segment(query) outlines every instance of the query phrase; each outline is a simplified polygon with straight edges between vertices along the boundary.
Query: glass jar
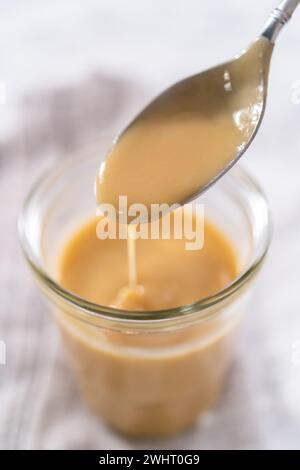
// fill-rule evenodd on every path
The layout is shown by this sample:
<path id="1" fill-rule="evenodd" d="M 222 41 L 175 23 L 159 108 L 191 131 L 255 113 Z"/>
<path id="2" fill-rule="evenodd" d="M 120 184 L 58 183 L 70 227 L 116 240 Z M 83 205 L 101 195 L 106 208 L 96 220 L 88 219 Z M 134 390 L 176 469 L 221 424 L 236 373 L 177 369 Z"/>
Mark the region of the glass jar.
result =
<path id="1" fill-rule="evenodd" d="M 240 319 L 246 309 L 253 281 L 264 259 L 269 245 L 271 232 L 268 206 L 262 191 L 248 174 L 237 165 L 199 200 L 205 207 L 205 215 L 224 232 L 234 245 L 239 263 L 239 275 L 231 284 L 215 294 L 191 304 L 169 310 L 150 312 L 138 312 L 124 311 L 91 303 L 64 289 L 57 281 L 57 256 L 65 242 L 76 227 L 96 213 L 93 189 L 96 172 L 112 140 L 104 138 L 94 146 L 65 159 L 38 181 L 27 198 L 19 220 L 20 239 L 27 260 L 40 288 L 48 300 L 60 330 L 81 390 L 92 410 L 117 429 L 129 435 L 164 435 L 177 432 L 194 423 L 198 416 L 213 405 L 219 396 L 232 359 Z"/>

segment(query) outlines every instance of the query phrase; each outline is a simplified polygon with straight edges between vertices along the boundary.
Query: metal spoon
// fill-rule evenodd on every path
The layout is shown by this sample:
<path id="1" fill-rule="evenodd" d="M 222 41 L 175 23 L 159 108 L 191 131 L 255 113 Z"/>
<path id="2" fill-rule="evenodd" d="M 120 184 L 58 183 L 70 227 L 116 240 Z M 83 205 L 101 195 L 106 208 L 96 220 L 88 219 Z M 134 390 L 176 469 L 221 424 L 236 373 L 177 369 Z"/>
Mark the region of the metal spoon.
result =
<path id="1" fill-rule="evenodd" d="M 252 142 L 260 126 L 264 114 L 267 92 L 268 74 L 273 45 L 281 29 L 290 19 L 300 0 L 283 0 L 272 13 L 260 37 L 245 51 L 230 61 L 177 83 L 163 92 L 142 111 L 127 127 L 119 137 L 105 163 L 100 170 L 97 185 L 98 202 L 108 202 L 117 205 L 117 195 L 128 195 L 129 203 L 142 203 L 148 206 L 153 203 L 183 204 L 193 199 L 206 190 L 235 164 Z M 209 124 L 198 132 L 196 125 L 190 137 L 192 143 L 188 151 L 180 153 L 174 146 L 172 132 L 166 139 L 169 123 L 175 122 L 173 134 L 182 132 L 183 137 L 194 127 L 187 125 L 183 131 L 176 126 L 176 119 L 183 120 L 187 116 Z M 162 152 L 163 158 L 157 156 L 161 141 L 165 146 Z M 204 174 L 203 169 L 208 160 L 208 171 Z M 205 165 L 198 161 L 197 150 Z M 139 153 L 139 159 L 131 156 L 135 153 Z M 219 139 L 222 143 L 219 150 L 217 144 Z M 125 150 L 122 154 L 122 145 L 125 141 Z M 232 137 L 232 142 L 228 141 L 228 135 Z M 141 146 L 136 150 L 136 143 Z M 165 169 L 171 167 L 169 173 Z M 206 142 L 203 148 L 203 138 Z M 169 144 L 174 147 L 168 149 Z M 222 158 L 218 155 L 223 152 Z"/>

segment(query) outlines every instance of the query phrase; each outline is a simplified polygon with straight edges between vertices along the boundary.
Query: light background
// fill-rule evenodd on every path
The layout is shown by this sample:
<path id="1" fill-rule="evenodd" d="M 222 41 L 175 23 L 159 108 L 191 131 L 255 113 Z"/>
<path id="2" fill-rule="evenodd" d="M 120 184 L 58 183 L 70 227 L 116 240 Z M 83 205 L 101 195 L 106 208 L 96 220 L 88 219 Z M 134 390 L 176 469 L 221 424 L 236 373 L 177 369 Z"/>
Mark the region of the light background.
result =
<path id="1" fill-rule="evenodd" d="M 139 108 L 164 87 L 177 80 L 228 59 L 245 46 L 260 32 L 269 13 L 276 4 L 276 0 L 222 0 L 215 2 L 208 0 L 43 0 L 0 0 L 0 81 L 6 90 L 5 102 L 0 105 L 0 340 L 5 341 L 7 350 L 7 365 L 0 365 L 0 448 L 120 448 L 235 448 L 300 448 L 300 193 L 300 11 L 296 12 L 294 18 L 279 37 L 272 60 L 268 106 L 261 130 L 242 162 L 256 177 L 266 191 L 273 213 L 275 231 L 271 251 L 260 277 L 244 329 L 235 363 L 222 400 L 213 413 L 186 434 L 162 441 L 139 441 L 127 440 L 107 429 L 87 412 L 81 402 L 63 356 L 59 338 L 44 310 L 44 305 L 22 260 L 16 233 L 16 218 L 27 190 L 41 172 L 70 149 L 96 138 L 102 132 L 117 132 Z"/>

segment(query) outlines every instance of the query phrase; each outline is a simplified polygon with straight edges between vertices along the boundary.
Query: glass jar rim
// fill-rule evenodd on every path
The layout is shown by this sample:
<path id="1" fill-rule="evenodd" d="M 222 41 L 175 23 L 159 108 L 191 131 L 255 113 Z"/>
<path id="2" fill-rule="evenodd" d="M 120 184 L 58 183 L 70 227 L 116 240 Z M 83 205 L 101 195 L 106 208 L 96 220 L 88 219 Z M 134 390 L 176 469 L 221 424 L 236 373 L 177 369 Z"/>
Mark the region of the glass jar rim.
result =
<path id="1" fill-rule="evenodd" d="M 21 247 L 27 261 L 37 280 L 41 283 L 42 287 L 47 289 L 51 294 L 75 308 L 82 314 L 86 315 L 90 320 L 97 318 L 119 322 L 149 322 L 153 323 L 174 320 L 191 316 L 196 313 L 198 320 L 206 319 L 212 315 L 211 308 L 224 301 L 230 298 L 246 284 L 250 281 L 261 265 L 268 251 L 272 234 L 272 226 L 270 213 L 266 197 L 260 186 L 249 173 L 237 164 L 229 173 L 229 175 L 234 173 L 236 177 L 244 180 L 250 185 L 252 190 L 258 195 L 264 204 L 267 211 L 266 223 L 267 233 L 261 251 L 243 271 L 229 284 L 219 291 L 192 303 L 186 305 L 168 309 L 149 311 L 133 311 L 117 309 L 112 307 L 100 305 L 89 301 L 67 290 L 52 278 L 39 264 L 26 236 L 26 220 L 28 212 L 35 196 L 41 186 L 49 179 L 54 177 L 57 173 L 61 174 L 62 170 L 67 166 L 74 163 L 74 155 L 57 164 L 49 171 L 46 172 L 36 181 L 26 198 L 20 213 L 18 220 L 18 230 Z"/>

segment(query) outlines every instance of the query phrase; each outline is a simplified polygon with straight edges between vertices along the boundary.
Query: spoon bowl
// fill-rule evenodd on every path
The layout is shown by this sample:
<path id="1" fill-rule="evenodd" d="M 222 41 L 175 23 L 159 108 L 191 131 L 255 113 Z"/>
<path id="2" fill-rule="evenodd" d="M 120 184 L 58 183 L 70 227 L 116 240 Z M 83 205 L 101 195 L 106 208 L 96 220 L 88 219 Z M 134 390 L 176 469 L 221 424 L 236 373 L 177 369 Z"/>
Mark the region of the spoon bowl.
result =
<path id="1" fill-rule="evenodd" d="M 128 197 L 126 207 L 141 203 L 149 209 L 154 205 L 163 205 L 174 208 L 174 204 L 182 205 L 190 201 L 206 190 L 236 163 L 252 142 L 262 121 L 266 103 L 269 68 L 275 38 L 282 27 L 289 19 L 300 0 L 284 0 L 273 13 L 266 26 L 264 33 L 245 50 L 232 60 L 181 81 L 167 89 L 142 110 L 116 140 L 106 160 L 100 169 L 96 186 L 98 203 L 111 203 L 120 214 L 124 212 L 119 203 L 119 195 Z"/>

